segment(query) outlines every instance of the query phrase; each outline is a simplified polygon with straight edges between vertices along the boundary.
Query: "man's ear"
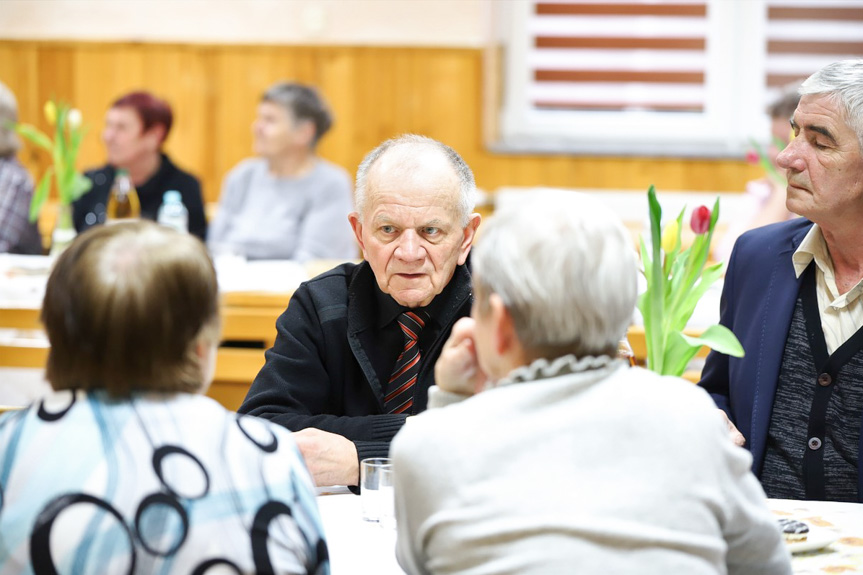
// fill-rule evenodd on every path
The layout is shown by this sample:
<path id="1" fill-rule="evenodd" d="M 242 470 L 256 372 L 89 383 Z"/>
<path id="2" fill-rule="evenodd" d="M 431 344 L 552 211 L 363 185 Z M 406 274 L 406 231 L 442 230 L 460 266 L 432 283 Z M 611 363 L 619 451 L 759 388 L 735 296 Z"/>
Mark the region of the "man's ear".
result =
<path id="1" fill-rule="evenodd" d="M 460 247 L 458 265 L 463 265 L 467 259 L 469 253 L 473 242 L 475 238 L 477 230 L 481 222 L 481 215 L 477 213 L 473 213 L 470 217 L 467 226 L 464 228 L 462 241 Z"/>
<path id="2" fill-rule="evenodd" d="M 512 351 L 517 342 L 513 319 L 509 311 L 506 307 L 501 297 L 495 293 L 489 295 L 489 303 L 493 332 L 495 351 L 498 355 L 505 355 Z"/>
<path id="3" fill-rule="evenodd" d="M 360 216 L 358 212 L 352 212 L 348 217 L 350 224 L 352 228 L 357 241 L 360 247 L 360 249 L 364 251 L 364 244 L 362 235 L 363 225 L 360 219 Z"/>

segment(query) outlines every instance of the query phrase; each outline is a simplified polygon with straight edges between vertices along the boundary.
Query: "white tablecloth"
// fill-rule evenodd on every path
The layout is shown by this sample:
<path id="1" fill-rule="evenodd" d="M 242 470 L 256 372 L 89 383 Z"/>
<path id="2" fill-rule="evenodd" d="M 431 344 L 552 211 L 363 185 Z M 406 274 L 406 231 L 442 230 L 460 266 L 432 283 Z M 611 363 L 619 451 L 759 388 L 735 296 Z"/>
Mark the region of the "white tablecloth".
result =
<path id="1" fill-rule="evenodd" d="M 337 490 L 337 494 L 320 495 L 317 499 L 329 548 L 332 575 L 349 575 L 364 574 L 387 575 L 403 575 L 404 571 L 398 565 L 395 555 L 396 532 L 393 528 L 385 529 L 377 524 L 365 522 L 361 518 L 360 497 L 344 490 Z"/>
<path id="2" fill-rule="evenodd" d="M 318 503 L 327 537 L 333 575 L 345 575 L 373 573 L 377 575 L 403 574 L 395 558 L 395 532 L 361 520 L 360 497 L 349 493 L 342 489 L 334 489 L 338 494 L 319 495 Z M 804 501 L 769 500 L 768 505 L 778 517 L 791 517 L 807 522 L 813 529 L 830 531 L 836 534 L 836 541 L 822 549 L 794 555 L 791 562 L 796 575 L 822 575 L 826 573 L 863 573 L 863 504 Z"/>

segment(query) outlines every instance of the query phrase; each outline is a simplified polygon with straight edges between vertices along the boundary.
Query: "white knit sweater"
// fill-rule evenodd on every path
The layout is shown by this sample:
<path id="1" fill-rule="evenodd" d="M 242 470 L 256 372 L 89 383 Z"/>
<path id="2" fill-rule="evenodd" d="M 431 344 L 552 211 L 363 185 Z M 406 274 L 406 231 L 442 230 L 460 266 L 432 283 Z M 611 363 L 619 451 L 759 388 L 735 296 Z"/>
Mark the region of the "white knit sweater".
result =
<path id="1" fill-rule="evenodd" d="M 454 405 L 411 418 L 392 444 L 391 455 L 395 459 L 399 562 L 408 573 L 515 574 L 597 573 L 680 574 L 791 574 L 790 559 L 774 519 L 766 507 L 764 493 L 750 470 L 750 453 L 732 444 L 713 402 L 704 391 L 680 379 L 664 377 L 617 362 L 600 361 L 588 369 L 568 357 L 559 366 L 530 366 L 511 381 Z"/>

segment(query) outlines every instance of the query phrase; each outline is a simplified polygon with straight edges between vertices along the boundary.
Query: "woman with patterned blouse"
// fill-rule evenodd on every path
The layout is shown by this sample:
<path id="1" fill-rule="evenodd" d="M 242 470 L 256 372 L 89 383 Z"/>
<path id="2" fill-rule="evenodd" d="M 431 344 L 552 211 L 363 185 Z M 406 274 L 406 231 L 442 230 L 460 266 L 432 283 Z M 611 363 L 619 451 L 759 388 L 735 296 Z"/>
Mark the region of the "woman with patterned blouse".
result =
<path id="1" fill-rule="evenodd" d="M 219 332 L 216 276 L 203 244 L 197 239 L 143 220 L 135 223 L 96 227 L 81 235 L 59 258 L 48 281 L 41 315 L 51 344 L 46 373 L 54 392 L 28 408 L 0 416 L 0 573 L 205 573 L 212 567 L 229 572 L 329 574 L 328 556 L 312 482 L 289 431 L 253 417 L 239 417 L 203 395 L 212 378 Z"/>

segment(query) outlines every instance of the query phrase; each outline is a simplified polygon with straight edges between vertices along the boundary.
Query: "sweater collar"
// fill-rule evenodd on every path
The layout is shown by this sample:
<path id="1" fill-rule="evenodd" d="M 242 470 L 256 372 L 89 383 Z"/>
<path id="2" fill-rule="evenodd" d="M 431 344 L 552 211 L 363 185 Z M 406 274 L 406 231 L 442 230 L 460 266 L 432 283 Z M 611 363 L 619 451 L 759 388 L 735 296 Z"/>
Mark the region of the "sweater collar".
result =
<path id="1" fill-rule="evenodd" d="M 568 354 L 552 360 L 540 358 L 528 365 L 516 368 L 494 385 L 498 387 L 553 378 L 565 375 L 597 371 L 620 367 L 625 365 L 625 361 L 604 355 L 596 357 L 590 356 L 579 358 L 572 354 Z"/>

